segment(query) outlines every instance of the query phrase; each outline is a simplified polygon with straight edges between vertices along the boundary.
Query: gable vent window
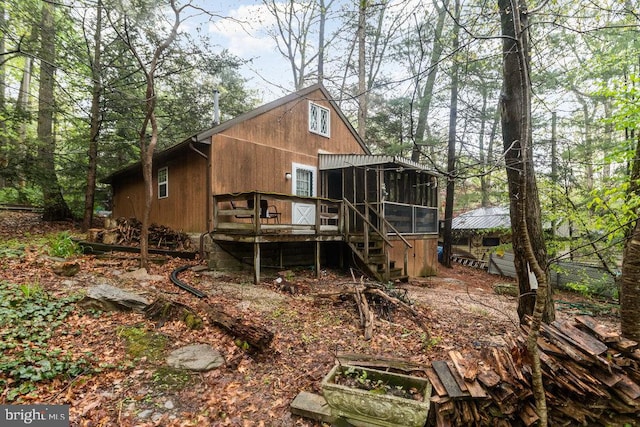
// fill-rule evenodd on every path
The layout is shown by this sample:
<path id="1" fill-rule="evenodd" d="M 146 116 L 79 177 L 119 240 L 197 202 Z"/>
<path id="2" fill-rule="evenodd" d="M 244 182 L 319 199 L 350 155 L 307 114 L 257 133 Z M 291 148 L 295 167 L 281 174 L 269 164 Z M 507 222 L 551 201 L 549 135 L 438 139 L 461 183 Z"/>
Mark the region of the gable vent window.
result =
<path id="1" fill-rule="evenodd" d="M 330 137 L 330 110 L 317 104 L 310 102 L 309 105 L 309 131 L 326 137 Z"/>
<path id="2" fill-rule="evenodd" d="M 168 167 L 163 167 L 158 170 L 158 197 L 159 199 L 168 197 Z"/>

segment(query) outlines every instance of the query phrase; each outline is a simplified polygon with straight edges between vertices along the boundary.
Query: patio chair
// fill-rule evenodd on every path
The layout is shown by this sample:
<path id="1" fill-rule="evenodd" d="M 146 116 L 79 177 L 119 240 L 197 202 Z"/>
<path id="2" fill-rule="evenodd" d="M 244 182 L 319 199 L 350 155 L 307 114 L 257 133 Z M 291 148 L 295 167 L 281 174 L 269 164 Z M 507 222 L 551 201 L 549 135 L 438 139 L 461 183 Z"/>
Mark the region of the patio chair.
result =
<path id="1" fill-rule="evenodd" d="M 269 201 L 265 199 L 260 199 L 260 218 L 268 221 L 273 218 L 275 222 L 279 224 L 280 220 L 281 213 L 277 209 L 276 205 L 269 205 Z M 253 199 L 247 199 L 247 205 L 248 209 L 253 209 L 254 203 Z"/>

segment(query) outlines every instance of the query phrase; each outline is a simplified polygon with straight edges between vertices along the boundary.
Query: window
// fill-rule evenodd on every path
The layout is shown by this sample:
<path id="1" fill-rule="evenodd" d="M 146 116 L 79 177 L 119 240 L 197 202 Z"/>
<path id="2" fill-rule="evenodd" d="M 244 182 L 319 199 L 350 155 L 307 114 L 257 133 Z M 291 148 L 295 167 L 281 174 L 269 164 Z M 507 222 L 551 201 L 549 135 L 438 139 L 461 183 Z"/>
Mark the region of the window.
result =
<path id="1" fill-rule="evenodd" d="M 487 246 L 485 247 L 492 246 L 499 246 L 500 244 L 500 238 L 498 237 L 483 237 L 482 242 L 482 246 Z"/>
<path id="2" fill-rule="evenodd" d="M 305 169 L 296 169 L 296 195 L 300 196 L 313 197 L 313 171 Z"/>
<path id="3" fill-rule="evenodd" d="M 310 102 L 309 105 L 309 131 L 326 137 L 330 137 L 330 110 L 317 104 Z"/>
<path id="4" fill-rule="evenodd" d="M 163 167 L 158 170 L 158 197 L 159 199 L 168 197 L 168 167 Z"/>

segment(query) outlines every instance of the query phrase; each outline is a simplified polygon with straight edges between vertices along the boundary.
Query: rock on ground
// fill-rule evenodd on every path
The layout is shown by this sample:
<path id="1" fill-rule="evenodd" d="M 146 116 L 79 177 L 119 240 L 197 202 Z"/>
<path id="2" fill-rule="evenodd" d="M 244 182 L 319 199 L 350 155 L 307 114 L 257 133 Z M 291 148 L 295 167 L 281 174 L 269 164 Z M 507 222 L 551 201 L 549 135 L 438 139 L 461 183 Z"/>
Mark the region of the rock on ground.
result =
<path id="1" fill-rule="evenodd" d="M 224 363 L 224 359 L 218 351 L 206 344 L 197 344 L 180 348 L 171 352 L 167 358 L 167 364 L 178 369 L 185 369 L 197 371 L 207 371 L 219 367 Z"/>

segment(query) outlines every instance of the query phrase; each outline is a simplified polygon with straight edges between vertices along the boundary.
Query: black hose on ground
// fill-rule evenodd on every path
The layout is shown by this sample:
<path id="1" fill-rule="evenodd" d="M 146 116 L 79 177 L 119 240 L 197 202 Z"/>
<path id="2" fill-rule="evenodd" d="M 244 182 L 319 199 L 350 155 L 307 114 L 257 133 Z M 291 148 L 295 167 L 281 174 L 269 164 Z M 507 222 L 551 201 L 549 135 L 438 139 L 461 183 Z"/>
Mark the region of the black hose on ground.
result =
<path id="1" fill-rule="evenodd" d="M 177 268 L 171 273 L 170 278 L 173 283 L 182 289 L 187 291 L 200 298 L 206 297 L 205 293 L 185 283 L 178 279 L 178 274 L 187 269 L 191 267 L 189 265 L 185 265 Z"/>

